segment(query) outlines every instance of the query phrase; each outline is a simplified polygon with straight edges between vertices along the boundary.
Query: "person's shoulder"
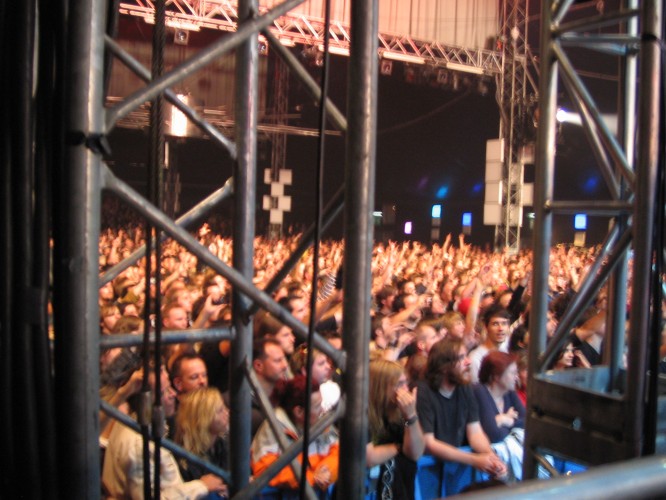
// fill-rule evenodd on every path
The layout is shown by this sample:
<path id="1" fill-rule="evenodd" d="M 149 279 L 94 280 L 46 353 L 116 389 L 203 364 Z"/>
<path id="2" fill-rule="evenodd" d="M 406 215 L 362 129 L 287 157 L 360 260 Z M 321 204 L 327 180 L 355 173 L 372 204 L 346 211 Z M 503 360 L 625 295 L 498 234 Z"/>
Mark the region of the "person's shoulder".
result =
<path id="1" fill-rule="evenodd" d="M 484 396 L 488 393 L 487 389 L 483 384 L 479 383 L 476 383 L 471 385 L 471 389 L 475 396 L 479 397 L 483 397 Z"/>
<path id="2" fill-rule="evenodd" d="M 465 384 L 456 386 L 455 392 L 462 397 L 469 399 L 476 398 L 473 386 L 479 385 L 481 384 Z"/>
<path id="3" fill-rule="evenodd" d="M 473 349 L 469 352 L 468 357 L 473 360 L 478 359 L 484 357 L 488 352 L 488 348 L 482 344 L 479 344 L 478 346 Z"/>
<path id="4" fill-rule="evenodd" d="M 415 385 L 418 391 L 418 396 L 424 395 L 423 396 L 423 397 L 427 397 L 430 393 L 434 392 L 431 388 L 428 382 L 429 381 L 423 380 L 418 380 Z"/>

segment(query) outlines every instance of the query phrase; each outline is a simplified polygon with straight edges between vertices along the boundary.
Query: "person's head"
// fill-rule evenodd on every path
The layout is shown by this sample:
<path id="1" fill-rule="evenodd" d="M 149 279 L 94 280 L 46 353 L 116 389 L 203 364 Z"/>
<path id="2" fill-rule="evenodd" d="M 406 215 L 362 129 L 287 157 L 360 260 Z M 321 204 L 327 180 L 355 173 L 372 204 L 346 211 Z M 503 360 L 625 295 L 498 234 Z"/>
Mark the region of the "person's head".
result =
<path id="1" fill-rule="evenodd" d="M 313 348 L 312 357 L 312 380 L 320 384 L 324 383 L 331 378 L 332 372 L 332 365 L 330 359 L 322 352 Z M 305 375 L 307 367 L 306 366 L 308 352 L 305 344 L 302 344 L 294 353 L 290 360 L 291 369 L 294 374 L 299 373 Z"/>
<path id="2" fill-rule="evenodd" d="M 460 339 L 463 339 L 465 331 L 465 320 L 461 313 L 454 311 L 448 311 L 443 315 L 442 320 L 444 326 L 447 330 L 448 336 Z"/>
<path id="3" fill-rule="evenodd" d="M 172 364 L 171 370 L 173 385 L 179 394 L 191 392 L 198 389 L 203 388 L 208 386 L 208 380 L 207 369 L 204 361 L 199 355 L 195 354 L 186 353 L 177 357 Z"/>
<path id="4" fill-rule="evenodd" d="M 517 326 L 511 334 L 509 344 L 509 353 L 517 353 L 522 352 L 526 350 L 528 346 L 529 337 L 527 329 L 523 325 Z"/>
<path id="5" fill-rule="evenodd" d="M 296 293 L 291 293 L 286 297 L 279 300 L 279 303 L 284 307 L 297 319 L 303 323 L 308 313 L 307 301 L 305 297 L 300 291 Z"/>
<path id="6" fill-rule="evenodd" d="M 518 381 L 519 379 L 518 385 L 520 389 L 526 390 L 527 386 L 528 376 L 528 361 L 527 354 L 523 352 L 519 357 L 517 361 L 518 375 Z"/>
<path id="7" fill-rule="evenodd" d="M 160 384 L 161 403 L 165 417 L 170 417 L 174 415 L 176 410 L 176 394 L 169 379 L 169 376 L 163 364 L 161 367 L 159 380 Z M 127 400 L 132 412 L 137 412 L 141 411 L 140 406 L 143 400 L 141 393 L 136 393 Z M 148 380 L 151 392 L 154 394 L 156 389 L 156 380 L 154 368 L 152 365 L 148 376 Z"/>
<path id="8" fill-rule="evenodd" d="M 203 458 L 217 437 L 224 437 L 229 429 L 229 412 L 218 389 L 210 387 L 204 387 L 181 396 L 176 421 L 176 428 L 175 441 L 180 444 L 188 451 Z"/>
<path id="9" fill-rule="evenodd" d="M 174 302 L 185 310 L 188 314 L 192 312 L 192 300 L 191 295 L 189 291 L 186 287 L 184 287 L 174 291 L 170 302 Z"/>
<path id="10" fill-rule="evenodd" d="M 107 282 L 99 288 L 99 299 L 101 303 L 108 304 L 112 303 L 114 299 L 114 290 L 113 286 L 111 282 Z"/>
<path id="11" fill-rule="evenodd" d="M 259 338 L 268 336 L 278 341 L 287 356 L 293 355 L 295 344 L 295 338 L 290 328 L 269 314 L 267 314 L 261 318 L 257 333 Z"/>
<path id="12" fill-rule="evenodd" d="M 407 387 L 407 378 L 401 364 L 397 362 L 384 359 L 377 359 L 370 362 L 369 367 L 369 403 L 368 412 L 370 431 L 374 438 L 385 430 L 384 418 L 390 421 L 388 422 L 400 421 L 400 415 L 396 400 L 396 391 L 401 387 Z"/>
<path id="13" fill-rule="evenodd" d="M 298 374 L 280 386 L 279 402 L 279 406 L 285 410 L 292 421 L 297 427 L 302 428 L 306 420 L 305 408 L 306 404 L 307 392 L 306 378 L 303 374 Z M 319 386 L 316 382 L 312 381 L 310 400 L 310 423 L 314 423 L 320 417 L 322 412 L 321 405 L 321 395 L 319 392 Z"/>
<path id="14" fill-rule="evenodd" d="M 115 305 L 108 305 L 100 307 L 100 322 L 101 328 L 103 333 L 111 333 L 117 321 L 121 318 L 121 314 L 119 308 Z"/>
<path id="15" fill-rule="evenodd" d="M 426 355 L 429 353 L 432 347 L 437 341 L 441 340 L 441 337 L 438 331 L 432 326 L 422 322 L 417 325 L 415 330 L 416 338 L 416 346 L 419 351 Z"/>
<path id="16" fill-rule="evenodd" d="M 111 333 L 116 334 L 138 333 L 142 330 L 143 326 L 143 322 L 140 318 L 133 316 L 121 316 L 115 324 L 113 328 Z"/>
<path id="17" fill-rule="evenodd" d="M 564 370 L 573 367 L 574 363 L 575 353 L 575 349 L 573 343 L 569 342 L 560 351 L 554 362 L 552 364 L 551 368 L 557 370 Z"/>
<path id="18" fill-rule="evenodd" d="M 253 345 L 253 367 L 259 379 L 271 385 L 275 385 L 280 380 L 285 379 L 287 375 L 288 363 L 281 345 L 276 340 L 269 337 L 256 340 Z"/>
<path id="19" fill-rule="evenodd" d="M 140 312 L 138 306 L 134 303 L 123 303 L 119 305 L 121 313 L 124 317 L 140 317 Z"/>
<path id="20" fill-rule="evenodd" d="M 331 344 L 335 349 L 342 350 L 342 337 L 340 333 L 336 331 L 327 331 L 322 334 L 329 344 Z"/>
<path id="21" fill-rule="evenodd" d="M 221 304 L 224 298 L 223 291 L 218 284 L 214 279 L 210 278 L 204 284 L 204 296 L 209 297 L 210 295 L 213 304 Z"/>
<path id="22" fill-rule="evenodd" d="M 514 390 L 518 381 L 518 371 L 516 362 L 514 357 L 509 354 L 498 351 L 490 351 L 482 361 L 479 372 L 479 381 L 483 384 L 492 386 L 505 392 Z"/>
<path id="23" fill-rule="evenodd" d="M 557 330 L 558 322 L 555 312 L 550 310 L 550 307 L 547 312 L 547 316 L 546 331 L 548 339 L 552 338 L 556 331 Z"/>
<path id="24" fill-rule="evenodd" d="M 183 330 L 188 328 L 188 320 L 187 311 L 175 302 L 166 304 L 162 312 L 162 323 L 166 330 Z"/>
<path id="25" fill-rule="evenodd" d="M 509 305 L 513 294 L 512 290 L 506 289 L 499 292 L 495 300 L 495 303 L 502 307 L 506 309 Z"/>
<path id="26" fill-rule="evenodd" d="M 498 305 L 494 305 L 489 307 L 484 315 L 484 324 L 486 328 L 486 341 L 497 347 L 505 341 L 509 333 L 510 323 L 510 313 L 505 309 Z"/>
<path id="27" fill-rule="evenodd" d="M 468 384 L 471 379 L 470 367 L 471 363 L 467 355 L 467 349 L 461 340 L 447 337 L 433 345 L 428 356 L 428 361 L 426 371 L 426 379 L 433 390 L 438 390 L 443 384 L 454 385 L 461 385 Z"/>
<path id="28" fill-rule="evenodd" d="M 375 297 L 376 303 L 378 310 L 391 311 L 393 306 L 393 302 L 397 294 L 397 290 L 393 286 L 387 285 L 377 292 Z"/>
<path id="29" fill-rule="evenodd" d="M 416 284 L 411 279 L 407 279 L 401 283 L 400 288 L 401 293 L 407 295 L 415 294 L 416 292 Z"/>

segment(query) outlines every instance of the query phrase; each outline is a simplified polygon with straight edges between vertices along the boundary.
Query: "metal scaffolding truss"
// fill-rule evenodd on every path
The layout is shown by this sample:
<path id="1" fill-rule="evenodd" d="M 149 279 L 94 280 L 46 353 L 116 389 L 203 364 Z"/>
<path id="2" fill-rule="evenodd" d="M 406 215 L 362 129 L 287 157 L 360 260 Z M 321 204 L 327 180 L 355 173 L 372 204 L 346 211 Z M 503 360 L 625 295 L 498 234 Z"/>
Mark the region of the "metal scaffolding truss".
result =
<path id="1" fill-rule="evenodd" d="M 424 63 L 442 67 L 452 64 L 477 69 L 488 75 L 502 74 L 503 68 L 501 51 L 482 49 L 474 49 L 431 41 L 418 40 L 406 35 L 387 33 L 378 33 L 378 50 L 380 54 L 390 53 L 423 59 Z M 173 27 L 195 30 L 206 28 L 227 31 L 235 31 L 237 19 L 236 1 L 203 1 L 171 0 L 167 8 L 168 24 Z M 319 46 L 324 43 L 326 28 L 322 19 L 304 15 L 289 13 L 273 21 L 270 31 L 284 44 Z M 348 56 L 350 44 L 350 26 L 340 21 L 332 21 L 328 33 L 331 50 Z M 144 18 L 149 23 L 154 17 L 154 4 L 150 1 L 137 0 L 133 2 L 124 2 L 120 4 L 120 13 Z M 515 57 L 520 58 L 526 57 L 522 52 Z"/>
<path id="2" fill-rule="evenodd" d="M 504 150 L 503 158 L 502 207 L 501 224 L 496 226 L 495 245 L 499 248 L 507 248 L 514 252 L 520 249 L 520 233 L 522 222 L 522 196 L 524 181 L 524 159 L 522 154 L 523 148 L 529 142 L 525 135 L 527 110 L 531 104 L 537 101 L 537 80 L 529 70 L 534 68 L 534 59 L 529 57 L 529 48 L 527 43 L 529 0 L 505 0 L 502 9 L 502 27 L 499 42 L 501 53 L 501 70 L 496 79 L 498 83 L 498 102 L 500 110 L 500 138 L 503 142 Z"/>
<path id="3" fill-rule="evenodd" d="M 278 464 L 250 483 L 250 434 L 249 421 L 251 388 L 260 393 L 249 365 L 253 337 L 250 317 L 260 306 L 292 329 L 298 338 L 308 339 L 308 328 L 272 299 L 270 294 L 313 242 L 313 229 L 306 231 L 296 251 L 263 291 L 252 283 L 257 149 L 257 35 L 304 0 L 288 0 L 256 15 L 256 4 L 250 0 L 240 2 L 234 32 L 201 51 L 177 67 L 152 79 L 150 73 L 103 32 L 106 4 L 101 0 L 94 0 L 73 14 L 69 81 L 67 130 L 79 139 L 70 141 L 66 156 L 67 168 L 62 180 L 68 194 L 63 199 L 63 214 L 55 228 L 55 255 L 66 267 L 56 266 L 55 294 L 63 298 L 57 302 L 56 343 L 56 365 L 60 387 L 67 388 L 56 404 L 63 423 L 62 442 L 88 444 L 67 447 L 68 459 L 63 461 L 63 476 L 82 478 L 63 485 L 63 498 L 93 498 L 99 495 L 99 465 L 98 430 L 90 415 L 97 415 L 99 379 L 97 369 L 100 348 L 132 344 L 137 339 L 119 338 L 100 344 L 97 325 L 99 314 L 96 291 L 146 254 L 143 247 L 98 278 L 98 247 L 101 195 L 104 190 L 111 192 L 162 232 L 182 244 L 203 263 L 220 273 L 232 284 L 232 327 L 208 332 L 166 332 L 162 342 L 170 343 L 196 339 L 232 339 L 230 394 L 232 412 L 230 426 L 231 472 L 210 469 L 228 479 L 234 498 L 250 498 L 301 451 L 298 442 L 286 448 Z M 343 402 L 337 411 L 312 428 L 311 438 L 341 416 L 341 452 L 352 459 L 343 461 L 338 486 L 341 495 L 358 499 L 364 491 L 364 454 L 368 426 L 365 412 L 368 348 L 365 334 L 369 331 L 370 259 L 372 244 L 372 208 L 374 185 L 374 141 L 367 141 L 376 131 L 377 41 L 377 6 L 367 2 L 354 2 L 351 15 L 359 27 L 351 44 L 351 76 L 347 121 L 329 100 L 324 101 L 331 121 L 340 131 L 349 132 L 345 185 L 323 212 L 323 228 L 341 212 L 344 197 L 346 254 L 350 256 L 344 271 L 345 292 L 343 329 L 346 352 L 336 350 L 316 333 L 312 334 L 314 345 L 343 370 Z M 175 222 L 111 172 L 101 161 L 106 133 L 146 102 L 162 94 L 236 161 L 233 178 Z M 235 50 L 237 60 L 235 141 L 231 140 L 179 98 L 169 88 L 216 58 Z M 234 197 L 233 267 L 224 263 L 194 238 L 186 228 L 228 196 Z M 142 78 L 147 84 L 105 110 L 102 90 L 104 79 L 102 60 L 105 48 Z M 315 99 L 321 98 L 317 82 L 269 30 L 263 35 Z M 192 5 L 170 1 L 170 8 L 178 7 L 178 15 L 193 15 Z M 183 452 L 165 439 L 162 444 L 178 454 Z M 195 12 L 218 16 L 224 8 Z M 160 341 L 159 329 L 148 341 Z M 65 263 L 73 261 L 82 263 L 72 268 Z M 271 405 L 265 404 L 267 412 L 271 418 Z M 106 405 L 103 410 L 119 416 Z M 309 489 L 306 496 L 315 498 Z"/>
<path id="4" fill-rule="evenodd" d="M 537 144 L 535 208 L 536 209 L 533 290 L 530 318 L 530 377 L 525 448 L 526 477 L 535 476 L 537 455 L 550 452 L 573 458 L 588 464 L 599 464 L 632 458 L 654 451 L 656 432 L 656 361 L 647 372 L 647 359 L 657 360 L 661 325 L 654 315 L 663 297 L 652 266 L 663 250 L 653 236 L 654 224 L 663 217 L 663 206 L 656 203 L 659 170 L 663 168 L 663 145 L 659 144 L 662 122 L 660 96 L 663 91 L 662 49 L 663 35 L 663 3 L 655 0 L 621 2 L 618 9 L 570 20 L 567 15 L 572 2 L 544 2 L 541 53 L 540 117 Z M 552 340 L 547 344 L 546 327 L 552 220 L 556 214 L 572 214 L 578 212 L 612 217 L 613 224 L 599 253 L 562 318 Z M 582 128 L 610 194 L 609 200 L 555 200 L 556 138 L 558 100 L 563 93 L 569 97 L 582 121 Z M 564 344 L 576 322 L 605 285 L 608 291 L 603 364 L 592 368 L 553 372 L 546 369 Z M 570 56 L 583 50 L 598 57 L 621 58 L 621 80 L 617 109 L 619 129 L 613 133 L 603 119 L 594 94 L 573 65 Z M 633 250 L 632 279 L 628 275 L 629 252 Z M 626 345 L 627 369 L 622 361 Z M 628 281 L 632 281 L 631 295 L 627 289 Z M 629 331 L 624 327 L 628 313 Z"/>

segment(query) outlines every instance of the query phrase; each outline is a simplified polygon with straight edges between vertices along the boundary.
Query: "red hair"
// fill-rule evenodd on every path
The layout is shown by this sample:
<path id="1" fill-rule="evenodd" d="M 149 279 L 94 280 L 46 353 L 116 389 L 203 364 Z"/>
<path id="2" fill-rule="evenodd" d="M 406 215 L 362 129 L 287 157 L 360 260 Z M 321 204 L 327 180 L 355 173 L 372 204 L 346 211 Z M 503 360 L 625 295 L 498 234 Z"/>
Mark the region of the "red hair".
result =
<path id="1" fill-rule="evenodd" d="M 501 377 L 511 364 L 516 363 L 516 359 L 512 355 L 499 351 L 492 351 L 486 355 L 486 356 L 482 361 L 479 372 L 479 381 L 484 384 L 487 384 L 493 381 L 493 379 Z"/>

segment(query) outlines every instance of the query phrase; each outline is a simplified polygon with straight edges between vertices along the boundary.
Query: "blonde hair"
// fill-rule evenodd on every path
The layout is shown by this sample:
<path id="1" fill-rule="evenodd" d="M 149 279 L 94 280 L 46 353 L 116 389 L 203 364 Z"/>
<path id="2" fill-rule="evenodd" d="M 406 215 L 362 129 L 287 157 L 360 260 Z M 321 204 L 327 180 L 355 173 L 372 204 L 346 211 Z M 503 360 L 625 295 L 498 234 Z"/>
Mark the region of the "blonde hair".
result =
<path id="1" fill-rule="evenodd" d="M 204 387 L 182 395 L 176 419 L 176 426 L 175 441 L 188 451 L 203 458 L 218 436 L 212 434 L 210 428 L 219 405 L 224 404 L 219 390 L 213 387 Z"/>
<path id="2" fill-rule="evenodd" d="M 387 433 L 387 423 L 397 423 L 401 422 L 401 417 L 400 412 L 393 398 L 394 391 L 397 384 L 404 371 L 400 363 L 384 359 L 377 359 L 370 362 L 369 367 L 369 408 L 368 412 L 370 433 L 373 440 Z"/>

